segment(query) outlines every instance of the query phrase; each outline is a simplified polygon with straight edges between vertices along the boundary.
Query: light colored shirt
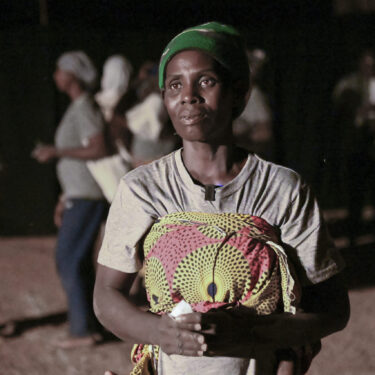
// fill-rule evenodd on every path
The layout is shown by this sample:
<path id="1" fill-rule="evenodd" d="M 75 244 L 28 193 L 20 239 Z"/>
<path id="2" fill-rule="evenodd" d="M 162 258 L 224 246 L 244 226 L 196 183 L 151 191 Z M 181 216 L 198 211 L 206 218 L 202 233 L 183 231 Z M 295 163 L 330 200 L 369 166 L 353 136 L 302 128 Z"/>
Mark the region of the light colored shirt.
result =
<path id="1" fill-rule="evenodd" d="M 133 170 L 123 177 L 111 207 L 106 227 L 104 239 L 99 255 L 98 263 L 123 272 L 132 273 L 138 271 L 142 266 L 139 255 L 141 239 L 156 219 L 172 212 L 193 211 L 215 213 L 225 212 L 234 213 L 243 213 L 261 217 L 277 229 L 286 251 L 296 269 L 298 278 L 302 285 L 308 285 L 324 281 L 340 271 L 343 266 L 342 258 L 333 247 L 328 235 L 317 203 L 309 188 L 294 171 L 263 160 L 253 154 L 249 154 L 246 164 L 241 171 L 232 181 L 215 191 L 215 201 L 206 201 L 204 187 L 195 184 L 190 176 L 183 163 L 180 149 L 156 161 Z M 203 374 L 227 375 L 272 374 L 273 353 L 266 353 L 265 361 L 226 357 L 186 357 L 175 355 L 169 356 L 161 351 L 159 363 L 159 372 L 164 375 Z"/>
<path id="2" fill-rule="evenodd" d="M 57 129 L 55 137 L 55 144 L 58 149 L 84 147 L 88 142 L 89 138 L 94 136 L 103 131 L 104 124 L 99 110 L 95 108 L 93 101 L 87 94 L 83 94 L 71 103 L 65 113 Z M 103 195 L 101 190 L 89 171 L 86 165 L 86 161 L 67 157 L 61 157 L 57 164 L 57 174 L 64 195 L 68 198 L 102 199 Z"/>
<path id="3" fill-rule="evenodd" d="M 341 270 L 342 260 L 329 238 L 319 207 L 309 187 L 304 183 L 296 172 L 264 160 L 253 154 L 249 154 L 246 164 L 238 175 L 226 185 L 216 189 L 214 202 L 205 200 L 205 188 L 195 184 L 184 166 L 181 156 L 181 149 L 162 158 L 147 165 L 141 166 L 125 175 L 122 179 L 111 207 L 106 226 L 105 234 L 98 261 L 102 264 L 120 271 L 131 273 L 139 270 L 141 265 L 137 250 L 140 240 L 156 219 L 170 213 L 192 211 L 214 213 L 224 212 L 249 214 L 260 217 L 276 228 L 289 256 L 295 267 L 302 285 L 309 285 L 323 281 Z"/>

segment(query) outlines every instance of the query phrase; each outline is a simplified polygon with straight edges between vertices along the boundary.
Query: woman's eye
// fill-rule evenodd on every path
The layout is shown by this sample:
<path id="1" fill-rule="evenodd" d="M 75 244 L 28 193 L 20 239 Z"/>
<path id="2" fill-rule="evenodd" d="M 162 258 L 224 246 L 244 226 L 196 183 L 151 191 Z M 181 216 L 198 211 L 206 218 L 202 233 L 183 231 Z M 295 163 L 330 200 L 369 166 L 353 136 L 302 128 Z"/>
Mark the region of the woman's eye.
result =
<path id="1" fill-rule="evenodd" d="M 215 85 L 216 81 L 215 79 L 211 78 L 205 78 L 200 81 L 200 85 L 203 87 L 211 87 Z"/>
<path id="2" fill-rule="evenodd" d="M 169 88 L 172 90 L 176 90 L 180 88 L 181 87 L 181 83 L 179 82 L 172 82 L 169 84 Z"/>

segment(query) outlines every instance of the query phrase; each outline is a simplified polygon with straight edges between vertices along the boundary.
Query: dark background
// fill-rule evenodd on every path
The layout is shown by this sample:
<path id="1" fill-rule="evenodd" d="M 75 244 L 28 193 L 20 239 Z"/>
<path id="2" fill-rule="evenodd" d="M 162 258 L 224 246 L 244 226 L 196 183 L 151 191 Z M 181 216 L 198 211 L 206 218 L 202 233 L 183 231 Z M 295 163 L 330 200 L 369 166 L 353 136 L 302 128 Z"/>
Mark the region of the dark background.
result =
<path id="1" fill-rule="evenodd" d="M 331 1 L 208 1 L 185 2 L 178 0 L 153 1 L 65 0 L 56 1 L 38 0 L 3 0 L 0 4 L 0 86 L 1 90 L 0 109 L 0 235 L 33 235 L 53 233 L 52 213 L 59 190 L 55 175 L 54 165 L 39 165 L 29 156 L 37 141 L 51 143 L 58 122 L 67 105 L 67 99 L 56 91 L 52 78 L 55 62 L 59 55 L 67 50 L 84 49 L 100 69 L 106 58 L 117 52 L 128 57 L 136 69 L 147 59 L 157 60 L 165 45 L 173 35 L 188 26 L 212 20 L 216 20 L 234 25 L 245 34 L 249 47 L 263 47 L 270 56 L 266 67 L 264 85 L 268 92 L 274 113 L 279 162 L 296 170 L 311 184 L 324 207 L 339 207 L 346 203 L 338 175 L 341 153 L 339 146 L 340 135 L 333 125 L 331 98 L 332 90 L 337 80 L 355 68 L 358 55 L 365 48 L 375 46 L 375 14 L 360 12 L 338 13 Z"/>

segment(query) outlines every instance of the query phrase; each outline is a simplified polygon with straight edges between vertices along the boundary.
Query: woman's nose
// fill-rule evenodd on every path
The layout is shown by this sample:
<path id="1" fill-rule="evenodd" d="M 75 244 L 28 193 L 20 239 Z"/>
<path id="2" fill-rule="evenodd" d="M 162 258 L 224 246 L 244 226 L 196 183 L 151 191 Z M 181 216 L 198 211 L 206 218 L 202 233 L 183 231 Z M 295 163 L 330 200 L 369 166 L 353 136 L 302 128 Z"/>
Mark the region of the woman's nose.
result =
<path id="1" fill-rule="evenodd" d="M 196 86 L 193 84 L 185 84 L 183 88 L 182 96 L 181 99 L 183 104 L 192 104 L 199 101 L 199 95 Z"/>

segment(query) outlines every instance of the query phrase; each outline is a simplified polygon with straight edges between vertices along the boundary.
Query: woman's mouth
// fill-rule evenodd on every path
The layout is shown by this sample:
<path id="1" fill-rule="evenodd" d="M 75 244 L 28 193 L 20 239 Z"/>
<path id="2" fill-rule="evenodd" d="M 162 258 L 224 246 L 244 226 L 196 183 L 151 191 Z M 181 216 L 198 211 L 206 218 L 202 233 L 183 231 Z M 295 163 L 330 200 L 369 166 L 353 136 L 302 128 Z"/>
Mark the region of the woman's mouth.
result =
<path id="1" fill-rule="evenodd" d="M 203 112 L 195 112 L 197 113 L 192 113 L 184 114 L 180 117 L 180 121 L 184 124 L 187 125 L 193 125 L 200 122 L 200 121 L 206 117 L 206 114 Z"/>

